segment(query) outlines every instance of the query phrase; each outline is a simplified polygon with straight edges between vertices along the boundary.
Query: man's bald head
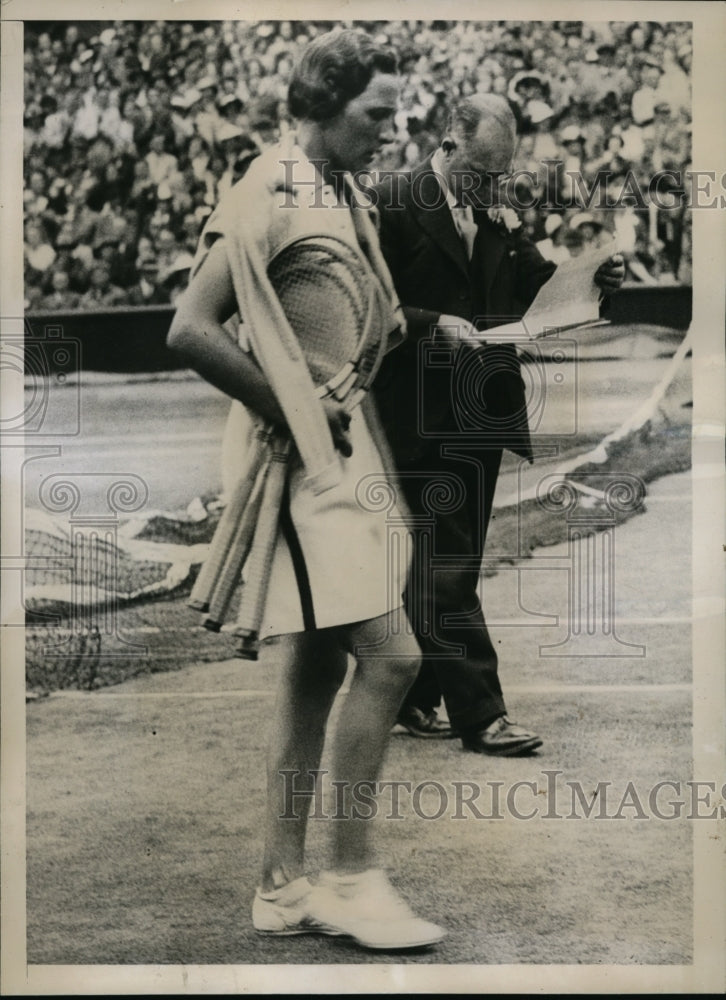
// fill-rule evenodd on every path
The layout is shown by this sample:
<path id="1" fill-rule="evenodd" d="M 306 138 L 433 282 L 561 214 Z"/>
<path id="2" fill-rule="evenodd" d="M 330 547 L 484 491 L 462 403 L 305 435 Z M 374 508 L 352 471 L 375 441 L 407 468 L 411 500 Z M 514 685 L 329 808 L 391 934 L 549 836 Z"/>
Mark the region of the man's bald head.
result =
<path id="1" fill-rule="evenodd" d="M 507 100 L 499 95 L 487 93 L 473 95 L 457 102 L 450 113 L 447 132 L 441 144 L 444 155 L 443 171 L 449 188 L 458 200 L 464 202 L 468 200 L 481 205 L 497 203 L 498 178 L 510 172 L 516 144 L 516 119 Z"/>
<path id="2" fill-rule="evenodd" d="M 513 140 L 516 136 L 516 119 L 508 101 L 502 96 L 489 93 L 475 95 L 462 99 L 455 104 L 450 113 L 448 125 L 448 131 L 460 133 L 465 139 L 471 139 L 478 131 L 480 124 L 487 123 L 493 127 L 497 126 L 509 132 Z"/>

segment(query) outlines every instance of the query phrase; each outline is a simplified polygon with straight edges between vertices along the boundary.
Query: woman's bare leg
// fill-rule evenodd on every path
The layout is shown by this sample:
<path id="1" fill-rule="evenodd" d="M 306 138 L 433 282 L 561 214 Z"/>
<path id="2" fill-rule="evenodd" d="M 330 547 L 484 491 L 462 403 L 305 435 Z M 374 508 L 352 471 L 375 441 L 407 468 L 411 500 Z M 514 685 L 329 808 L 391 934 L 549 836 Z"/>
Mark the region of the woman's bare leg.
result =
<path id="1" fill-rule="evenodd" d="M 351 651 L 356 658 L 356 670 L 337 723 L 332 770 L 332 779 L 342 783 L 342 795 L 336 788 L 336 810 L 347 818 L 333 821 L 333 870 L 342 873 L 361 872 L 372 866 L 371 821 L 351 818 L 354 805 L 352 790 L 358 782 L 373 783 L 373 788 L 366 795 L 373 795 L 379 777 L 390 732 L 406 692 L 414 680 L 420 664 L 418 644 L 409 630 L 394 635 L 392 625 L 403 617 L 395 612 L 360 624 L 348 630 L 352 642 Z"/>
<path id="2" fill-rule="evenodd" d="M 284 641 L 284 661 L 277 694 L 268 747 L 267 768 L 267 801 L 265 827 L 265 846 L 261 889 L 266 892 L 280 887 L 304 874 L 304 847 L 311 797 L 297 795 L 286 802 L 285 789 L 292 787 L 292 777 L 282 772 L 300 772 L 294 776 L 294 792 L 312 791 L 314 782 L 308 773 L 319 769 L 327 721 L 337 693 L 346 675 L 348 655 L 334 630 L 294 634 Z M 286 811 L 289 817 L 291 803 L 295 818 L 282 818 Z"/>

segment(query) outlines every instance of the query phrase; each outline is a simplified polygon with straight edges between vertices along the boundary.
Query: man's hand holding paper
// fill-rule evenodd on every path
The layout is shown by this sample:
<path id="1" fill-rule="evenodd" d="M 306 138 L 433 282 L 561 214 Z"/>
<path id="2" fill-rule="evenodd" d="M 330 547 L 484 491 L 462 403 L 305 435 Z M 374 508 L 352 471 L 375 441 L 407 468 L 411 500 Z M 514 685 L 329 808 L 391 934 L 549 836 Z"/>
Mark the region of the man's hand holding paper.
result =
<path id="1" fill-rule="evenodd" d="M 622 254 L 617 253 L 609 257 L 598 269 L 595 273 L 594 278 L 595 283 L 603 292 L 610 292 L 618 290 L 623 282 L 625 274 L 625 263 Z"/>

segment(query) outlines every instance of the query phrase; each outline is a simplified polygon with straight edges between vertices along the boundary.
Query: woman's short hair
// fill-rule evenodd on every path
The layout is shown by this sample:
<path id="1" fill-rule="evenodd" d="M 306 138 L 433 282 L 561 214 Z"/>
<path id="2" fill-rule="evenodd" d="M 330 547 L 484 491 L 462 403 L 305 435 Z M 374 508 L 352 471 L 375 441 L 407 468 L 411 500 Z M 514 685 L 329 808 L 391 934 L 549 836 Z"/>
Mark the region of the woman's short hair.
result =
<path id="1" fill-rule="evenodd" d="M 397 59 L 393 50 L 374 41 L 369 35 L 355 29 L 338 29 L 315 38 L 304 50 L 292 73 L 288 94 L 289 111 L 296 119 L 321 122 L 334 117 L 352 100 L 364 92 L 375 72 L 397 73 Z"/>

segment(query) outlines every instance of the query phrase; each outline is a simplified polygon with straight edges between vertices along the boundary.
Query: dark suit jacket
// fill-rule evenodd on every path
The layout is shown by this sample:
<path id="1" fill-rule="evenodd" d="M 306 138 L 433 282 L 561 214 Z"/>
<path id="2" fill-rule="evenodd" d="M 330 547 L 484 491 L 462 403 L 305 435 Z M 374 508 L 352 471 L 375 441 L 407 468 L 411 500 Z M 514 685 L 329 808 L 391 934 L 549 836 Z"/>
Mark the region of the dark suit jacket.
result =
<path id="1" fill-rule="evenodd" d="M 470 263 L 429 159 L 411 173 L 391 176 L 376 188 L 382 248 L 408 321 L 408 340 L 387 357 L 375 384 L 377 404 L 399 466 L 412 466 L 439 447 L 442 436 L 455 437 L 469 431 L 497 447 L 507 447 L 528 458 L 531 454 L 524 390 L 517 353 L 513 345 L 491 345 L 483 348 L 448 351 L 431 343 L 432 329 L 442 314 L 460 316 L 481 330 L 519 319 L 556 266 L 544 258 L 530 241 L 491 222 L 484 211 L 475 211 L 478 231 Z"/>

